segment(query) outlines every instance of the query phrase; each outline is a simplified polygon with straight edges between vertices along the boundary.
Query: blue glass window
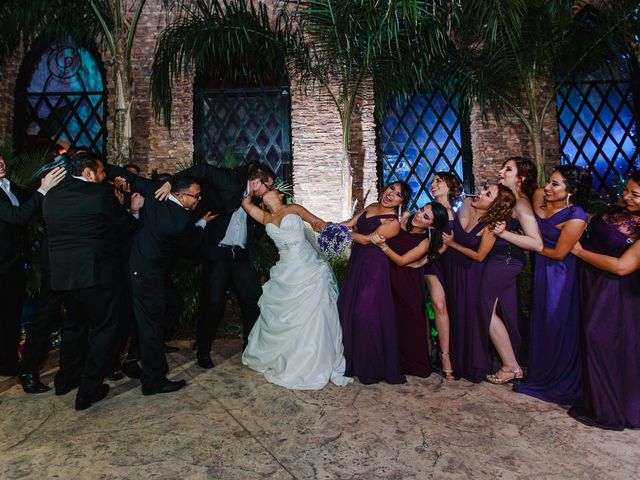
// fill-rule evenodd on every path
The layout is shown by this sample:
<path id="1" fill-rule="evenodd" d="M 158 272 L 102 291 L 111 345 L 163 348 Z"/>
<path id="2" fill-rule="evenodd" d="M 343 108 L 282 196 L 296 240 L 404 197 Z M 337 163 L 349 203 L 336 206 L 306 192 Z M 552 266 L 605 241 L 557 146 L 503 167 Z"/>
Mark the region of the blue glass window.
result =
<path id="1" fill-rule="evenodd" d="M 594 188 L 602 193 L 615 195 L 628 172 L 639 169 L 638 158 L 639 152 L 636 109 L 631 74 L 624 72 L 615 79 L 603 79 L 600 74 L 596 80 L 586 78 L 574 81 L 568 85 L 560 88 L 556 96 L 559 132 L 563 163 L 570 163 L 588 168 L 594 179 Z"/>
<path id="2" fill-rule="evenodd" d="M 28 59 L 29 64 L 23 67 L 22 76 L 16 98 L 17 102 L 16 119 L 21 131 L 17 132 L 19 147 L 36 137 L 52 144 L 56 143 L 66 148 L 75 147 L 85 147 L 104 155 L 106 147 L 106 89 L 102 70 L 95 57 L 86 49 L 68 43 L 64 45 L 55 45 L 32 53 Z"/>
<path id="3" fill-rule="evenodd" d="M 471 176 L 469 171 L 470 165 L 470 149 L 468 145 L 468 123 L 463 120 L 456 98 L 447 97 L 440 90 L 432 93 L 416 93 L 407 98 L 398 98 L 388 104 L 383 121 L 378 128 L 378 137 L 380 152 L 380 165 L 381 183 L 385 185 L 397 180 L 407 181 L 413 190 L 413 196 L 408 208 L 414 209 L 432 200 L 429 188 L 435 172 L 446 171 L 456 174 L 470 192 Z"/>

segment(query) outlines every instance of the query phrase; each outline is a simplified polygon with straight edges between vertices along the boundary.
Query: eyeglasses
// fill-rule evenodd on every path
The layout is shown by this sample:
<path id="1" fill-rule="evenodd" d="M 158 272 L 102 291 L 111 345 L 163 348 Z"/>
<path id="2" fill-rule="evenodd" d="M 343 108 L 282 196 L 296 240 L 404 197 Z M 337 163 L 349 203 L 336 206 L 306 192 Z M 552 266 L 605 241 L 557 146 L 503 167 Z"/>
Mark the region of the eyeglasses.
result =
<path id="1" fill-rule="evenodd" d="M 202 197 L 200 193 L 199 193 L 195 195 L 189 193 L 183 192 L 179 192 L 183 195 L 184 195 L 188 196 L 197 200 L 201 200 Z"/>

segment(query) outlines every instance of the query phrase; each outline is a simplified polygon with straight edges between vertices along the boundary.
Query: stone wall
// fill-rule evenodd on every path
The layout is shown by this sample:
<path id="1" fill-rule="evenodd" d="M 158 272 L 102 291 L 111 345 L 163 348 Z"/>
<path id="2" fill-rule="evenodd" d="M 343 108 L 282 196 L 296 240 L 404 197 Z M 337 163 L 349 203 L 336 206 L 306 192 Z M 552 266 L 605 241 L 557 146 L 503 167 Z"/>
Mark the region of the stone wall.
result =
<path id="1" fill-rule="evenodd" d="M 172 172 L 179 166 L 191 163 L 193 151 L 193 75 L 186 76 L 173 89 L 172 129 L 168 130 L 152 116 L 150 100 L 150 77 L 153 55 L 158 37 L 168 19 L 161 0 L 147 0 L 136 34 L 132 56 L 135 101 L 133 107 L 134 160 L 146 174 L 154 170 Z M 342 137 L 340 120 L 335 106 L 323 91 L 303 92 L 293 80 L 291 87 L 291 127 L 294 192 L 298 201 L 320 216 L 329 220 L 340 220 L 340 161 L 342 153 Z M 471 115 L 471 128 L 473 159 L 473 171 L 477 185 L 493 181 L 500 166 L 505 158 L 515 155 L 532 156 L 533 148 L 520 121 L 507 118 L 498 123 L 493 119 L 484 120 L 476 107 Z M 360 208 L 378 198 L 377 183 L 374 108 L 370 84 L 357 103 L 351 130 L 351 150 L 356 208 Z M 11 141 L 13 118 L 13 93 L 22 55 L 18 53 L 0 72 L 0 139 Z M 551 107 L 546 119 L 545 130 L 549 163 L 557 163 L 559 158 L 555 106 Z M 114 94 L 109 55 L 103 51 L 103 60 L 106 66 L 109 97 L 108 115 L 114 112 Z M 111 116 L 107 124 L 111 130 Z"/>
<path id="2" fill-rule="evenodd" d="M 476 188 L 480 188 L 487 183 L 494 183 L 498 172 L 504 160 L 512 156 L 523 156 L 534 160 L 534 147 L 525 127 L 521 120 L 515 114 L 507 115 L 498 121 L 490 114 L 485 119 L 477 106 L 472 109 L 471 116 L 471 138 L 473 157 L 473 172 Z M 545 142 L 546 169 L 548 174 L 551 168 L 560 162 L 560 152 L 555 99 L 554 99 L 545 117 L 543 129 Z M 540 104 L 552 93 L 548 90 L 544 91 L 542 89 L 538 92 L 537 99 Z M 522 111 L 527 116 L 527 110 Z"/>

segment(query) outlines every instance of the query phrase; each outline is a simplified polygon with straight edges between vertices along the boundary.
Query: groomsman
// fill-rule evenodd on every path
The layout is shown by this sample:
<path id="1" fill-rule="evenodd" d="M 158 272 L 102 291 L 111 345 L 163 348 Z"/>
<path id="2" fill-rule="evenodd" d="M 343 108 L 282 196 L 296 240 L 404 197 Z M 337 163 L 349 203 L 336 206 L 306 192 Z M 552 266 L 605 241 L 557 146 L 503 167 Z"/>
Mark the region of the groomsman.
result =
<path id="1" fill-rule="evenodd" d="M 133 176 L 119 167 L 108 166 L 110 176 L 122 176 L 130 183 L 133 191 L 145 195 L 144 218 L 142 226 L 134 238 L 131 251 L 130 266 L 134 310 L 138 329 L 142 367 L 141 383 L 143 395 L 175 392 L 185 386 L 185 380 L 173 381 L 166 378 L 168 368 L 163 340 L 168 327 L 168 299 L 172 290 L 170 274 L 176 254 L 199 248 L 204 238 L 204 226 L 216 216 L 207 212 L 195 225 L 189 213 L 196 208 L 201 198 L 201 187 L 194 178 L 184 175 L 173 177 L 170 185 L 166 183 L 168 197 L 164 201 L 155 197 L 156 191 L 163 183 Z"/>
<path id="2" fill-rule="evenodd" d="M 187 169 L 182 172 L 202 180 L 205 199 L 211 202 L 211 210 L 221 212 L 217 219 L 207 226 L 201 251 L 204 258 L 204 282 L 200 313 L 196 331 L 197 362 L 200 367 L 208 369 L 215 367 L 209 353 L 224 311 L 226 290 L 231 283 L 235 288 L 243 318 L 243 338 L 245 347 L 249 334 L 259 315 L 258 301 L 261 294 L 261 285 L 256 272 L 251 263 L 249 252 L 249 247 L 258 232 L 263 233 L 262 226 L 249 217 L 241 207 L 241 201 L 249 192 L 255 197 L 260 197 L 267 192 L 276 177 L 274 173 L 267 165 L 260 163 L 253 163 L 233 170 L 202 164 Z"/>
<path id="3" fill-rule="evenodd" d="M 20 321 L 24 292 L 24 260 L 23 253 L 25 228 L 40 210 L 43 198 L 47 191 L 61 181 L 65 174 L 64 170 L 56 169 L 43 178 L 39 190 L 27 200 L 26 192 L 9 181 L 6 174 L 6 164 L 4 158 L 0 155 L 0 305 L 3 311 L 0 317 L 0 375 L 12 376 L 16 374 L 16 367 L 18 359 L 17 351 L 20 329 Z"/>
<path id="4" fill-rule="evenodd" d="M 48 234 L 52 290 L 61 292 L 65 303 L 73 315 L 67 316 L 61 328 L 60 370 L 55 378 L 56 395 L 64 395 L 79 384 L 75 402 L 75 410 L 84 410 L 107 395 L 109 388 L 103 381 L 112 358 L 113 338 L 117 323 L 121 298 L 120 284 L 122 259 L 119 239 L 136 229 L 136 221 L 118 202 L 110 185 L 102 183 L 105 178 L 104 165 L 101 159 L 85 150 L 72 155 L 68 169 L 70 176 L 46 196 L 43 205 L 43 214 Z"/>

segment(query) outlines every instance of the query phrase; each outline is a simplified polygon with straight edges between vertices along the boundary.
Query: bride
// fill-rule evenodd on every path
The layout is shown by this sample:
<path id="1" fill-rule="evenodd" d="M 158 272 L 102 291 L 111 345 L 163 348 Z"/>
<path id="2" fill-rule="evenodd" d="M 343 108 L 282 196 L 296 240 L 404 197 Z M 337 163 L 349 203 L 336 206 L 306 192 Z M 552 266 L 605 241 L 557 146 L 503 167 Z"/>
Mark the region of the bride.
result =
<path id="1" fill-rule="evenodd" d="M 344 376 L 345 368 L 341 330 L 337 308 L 337 288 L 330 268 L 306 238 L 303 221 L 307 221 L 318 231 L 325 223 L 298 204 L 287 205 L 284 201 L 285 193 L 273 188 L 262 196 L 266 211 L 252 204 L 250 195 L 243 200 L 242 206 L 251 217 L 265 225 L 266 231 L 278 248 L 280 259 L 270 270 L 270 280 L 263 285 L 263 293 L 258 303 L 261 313 L 249 336 L 248 343 L 242 357 L 243 364 L 264 374 L 269 382 L 291 389 L 309 390 L 322 388 L 330 381 L 339 386 L 346 386 L 352 379 Z"/>

